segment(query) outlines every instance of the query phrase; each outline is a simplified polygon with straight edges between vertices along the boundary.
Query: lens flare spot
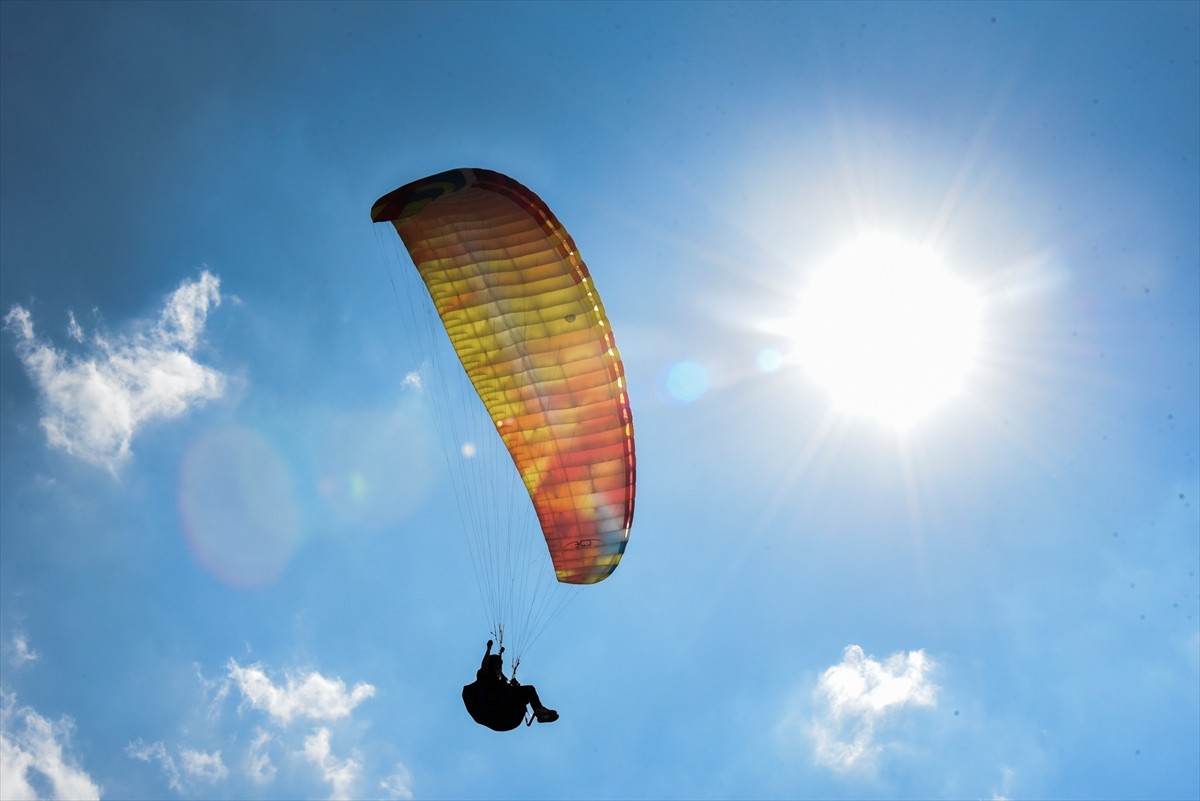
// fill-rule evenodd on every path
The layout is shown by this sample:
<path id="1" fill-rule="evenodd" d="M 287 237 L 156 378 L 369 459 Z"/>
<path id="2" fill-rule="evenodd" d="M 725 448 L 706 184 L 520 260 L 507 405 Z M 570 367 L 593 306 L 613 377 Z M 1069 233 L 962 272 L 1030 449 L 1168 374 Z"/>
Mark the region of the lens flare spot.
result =
<path id="1" fill-rule="evenodd" d="M 470 441 L 463 443 L 460 449 L 461 455 L 465 458 L 473 458 L 477 453 L 476 446 Z"/>
<path id="2" fill-rule="evenodd" d="M 193 555 L 201 565 L 229 585 L 244 588 L 266 586 L 277 580 L 288 564 L 299 540 L 301 524 L 287 463 L 264 438 L 250 429 L 237 427 L 211 431 L 193 443 L 182 461 L 178 494 L 179 510 L 185 536 Z"/>
<path id="3" fill-rule="evenodd" d="M 756 358 L 756 362 L 758 367 L 762 372 L 769 373 L 775 372 L 780 369 L 783 363 L 783 357 L 780 351 L 773 347 L 766 347 L 759 351 Z"/>
<path id="4" fill-rule="evenodd" d="M 668 368 L 665 379 L 666 390 L 669 397 L 672 401 L 682 404 L 690 404 L 702 398 L 709 389 L 709 378 L 707 370 L 697 362 L 690 360 L 684 360 L 675 363 Z"/>
<path id="5" fill-rule="evenodd" d="M 325 425 L 326 438 L 319 454 L 320 464 L 316 485 L 326 506 L 340 524 L 371 529 L 385 528 L 407 518 L 423 501 L 432 485 L 434 448 L 427 429 L 408 406 L 396 410 L 363 412 L 340 417 Z"/>
<path id="6" fill-rule="evenodd" d="M 361 472 L 355 471 L 350 474 L 348 480 L 348 487 L 350 496 L 353 500 L 361 502 L 367 497 L 368 490 L 366 477 Z"/>

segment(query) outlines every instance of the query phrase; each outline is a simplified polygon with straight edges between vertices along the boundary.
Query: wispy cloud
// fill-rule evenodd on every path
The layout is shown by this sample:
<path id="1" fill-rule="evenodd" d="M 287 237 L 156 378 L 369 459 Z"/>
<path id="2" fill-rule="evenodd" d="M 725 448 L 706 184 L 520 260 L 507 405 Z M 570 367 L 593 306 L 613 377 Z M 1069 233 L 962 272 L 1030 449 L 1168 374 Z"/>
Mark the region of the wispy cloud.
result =
<path id="1" fill-rule="evenodd" d="M 375 686 L 360 682 L 350 690 L 341 678 L 328 678 L 315 671 L 299 674 L 285 674 L 282 684 L 275 684 L 259 664 L 242 667 L 232 658 L 228 664 L 228 676 L 240 690 L 247 705 L 265 712 L 280 725 L 288 725 L 295 717 L 316 720 L 335 720 L 347 717 L 358 704 L 374 695 Z"/>
<path id="2" fill-rule="evenodd" d="M 166 746 L 160 742 L 148 744 L 139 740 L 129 744 L 126 748 L 127 756 L 145 762 L 158 762 L 167 778 L 170 788 L 181 794 L 188 792 L 191 783 L 197 781 L 212 784 L 224 780 L 228 775 L 228 770 L 222 759 L 220 750 L 210 753 L 184 748 L 178 749 L 178 759 L 170 753 Z"/>
<path id="3" fill-rule="evenodd" d="M 413 800 L 412 779 L 411 771 L 401 763 L 396 765 L 396 770 L 380 782 L 380 788 L 386 793 L 389 798 L 409 801 Z"/>
<path id="4" fill-rule="evenodd" d="M 340 760 L 332 755 L 331 734 L 328 728 L 320 727 L 311 735 L 305 739 L 303 753 L 305 759 L 320 769 L 324 780 L 331 785 L 331 800 L 353 798 L 353 787 L 357 782 L 363 766 L 357 755 Z"/>
<path id="5" fill-rule="evenodd" d="M 180 762 L 184 775 L 192 778 L 211 783 L 220 781 L 228 777 L 228 771 L 222 760 L 220 749 L 211 753 L 184 748 L 180 752 Z"/>
<path id="6" fill-rule="evenodd" d="M 194 750 L 183 743 L 147 742 L 139 739 L 126 746 L 127 757 L 159 766 L 171 791 L 188 797 L 202 791 L 200 784 L 254 794 L 273 784 L 281 772 L 294 777 L 298 769 L 306 773 L 315 768 L 316 793 L 328 792 L 332 798 L 356 797 L 366 788 L 377 786 L 376 796 L 412 799 L 412 777 L 401 763 L 385 777 L 384 770 L 370 768 L 359 750 L 350 747 L 349 754 L 335 752 L 334 735 L 341 739 L 348 730 L 352 738 L 359 729 L 343 727 L 361 703 L 375 695 L 375 687 L 363 681 L 350 686 L 340 678 L 326 676 L 315 670 L 277 672 L 259 663 L 244 666 L 231 657 L 223 677 L 207 679 L 197 665 L 196 670 L 202 697 L 189 731 L 225 748 L 213 751 Z M 223 719 L 222 709 L 233 695 L 240 695 L 237 701 L 239 712 L 253 709 L 266 714 L 269 725 L 260 718 L 245 729 L 244 715 Z"/>
<path id="7" fill-rule="evenodd" d="M 38 653 L 30 646 L 26 637 L 22 634 L 15 634 L 5 648 L 6 659 L 15 670 L 39 659 Z"/>
<path id="8" fill-rule="evenodd" d="M 31 311 L 15 304 L 4 317 L 4 327 L 16 337 L 16 352 L 41 396 L 43 407 L 41 424 L 50 444 L 91 463 L 114 470 L 129 456 L 134 435 L 149 421 L 179 417 L 193 405 L 222 396 L 226 379 L 221 373 L 196 361 L 193 354 L 200 342 L 209 311 L 221 304 L 220 279 L 205 270 L 196 281 L 184 281 L 167 299 L 157 321 L 135 321 L 130 334 L 110 337 L 95 332 L 82 354 L 64 352 L 36 334 Z M 86 334 L 72 312 L 68 322 L 68 335 L 78 343 L 85 344 Z"/>
<path id="9" fill-rule="evenodd" d="M 48 787 L 50 798 L 99 799 L 101 789 L 77 763 L 69 752 L 70 738 L 74 728 L 73 720 L 65 717 L 56 722 L 51 722 L 29 707 L 17 707 L 15 695 L 3 692 L 0 696 L 0 794 L 6 799 L 39 799 L 38 787 Z"/>
<path id="10" fill-rule="evenodd" d="M 68 311 L 68 335 L 74 340 L 79 343 L 83 343 L 85 336 L 84 331 L 76 319 L 73 311 Z"/>
<path id="11" fill-rule="evenodd" d="M 1015 770 L 1005 764 L 1001 768 L 1001 790 L 993 790 L 990 801 L 1009 801 L 1009 796 L 1015 774 Z"/>
<path id="12" fill-rule="evenodd" d="M 897 653 L 880 662 L 866 655 L 861 647 L 852 644 L 846 648 L 842 661 L 822 673 L 813 692 L 815 710 L 807 728 L 812 740 L 814 758 L 817 763 L 839 772 L 872 771 L 886 744 L 880 732 L 882 725 L 908 707 L 931 706 L 935 704 L 938 688 L 930 678 L 936 664 L 921 650 Z"/>
<path id="13" fill-rule="evenodd" d="M 271 734 L 260 729 L 246 752 L 246 772 L 251 781 L 258 785 L 265 785 L 274 780 L 277 772 L 268 752 L 268 747 L 271 741 Z"/>

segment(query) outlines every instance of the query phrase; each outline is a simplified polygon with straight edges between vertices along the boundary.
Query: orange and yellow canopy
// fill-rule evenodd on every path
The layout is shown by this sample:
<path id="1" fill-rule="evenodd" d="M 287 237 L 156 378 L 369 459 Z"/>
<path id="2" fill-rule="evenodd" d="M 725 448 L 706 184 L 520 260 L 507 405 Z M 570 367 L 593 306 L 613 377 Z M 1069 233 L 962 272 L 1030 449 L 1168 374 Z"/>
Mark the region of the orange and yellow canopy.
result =
<path id="1" fill-rule="evenodd" d="M 457 355 L 513 460 L 531 498 L 559 581 L 582 585 L 601 581 L 615 569 L 626 547 L 634 511 L 635 463 L 633 427 L 623 365 L 600 297 L 572 239 L 546 205 L 533 192 L 507 176 L 484 169 L 456 169 L 410 183 L 380 198 L 371 209 L 374 222 L 389 221 L 395 226 L 425 284 Z"/>

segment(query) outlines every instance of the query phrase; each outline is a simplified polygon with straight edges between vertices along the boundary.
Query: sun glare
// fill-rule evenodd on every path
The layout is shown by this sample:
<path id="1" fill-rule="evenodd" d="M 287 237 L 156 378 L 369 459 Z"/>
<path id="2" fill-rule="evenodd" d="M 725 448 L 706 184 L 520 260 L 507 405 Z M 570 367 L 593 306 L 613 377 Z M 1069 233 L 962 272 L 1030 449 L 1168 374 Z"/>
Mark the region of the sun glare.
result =
<path id="1" fill-rule="evenodd" d="M 980 299 L 973 289 L 944 267 L 936 251 L 888 236 L 873 235 L 852 242 L 812 274 L 801 295 L 796 332 L 799 361 L 808 374 L 825 389 L 838 412 L 869 417 L 897 429 L 906 427 L 958 392 L 977 355 L 979 335 Z"/>

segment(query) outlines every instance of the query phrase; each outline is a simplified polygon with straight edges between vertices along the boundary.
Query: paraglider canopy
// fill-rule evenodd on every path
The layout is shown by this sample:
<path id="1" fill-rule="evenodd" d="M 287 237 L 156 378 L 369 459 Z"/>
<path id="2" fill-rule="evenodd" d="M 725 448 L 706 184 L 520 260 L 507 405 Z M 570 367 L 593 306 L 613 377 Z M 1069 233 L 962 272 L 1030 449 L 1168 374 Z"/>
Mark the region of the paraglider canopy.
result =
<path id="1" fill-rule="evenodd" d="M 634 511 L 635 467 L 633 428 L 623 366 L 602 302 L 574 241 L 540 198 L 515 180 L 491 170 L 464 168 L 443 172 L 406 185 L 380 198 L 372 207 L 372 221 L 393 223 L 417 268 L 458 357 L 528 491 L 559 582 L 575 584 L 598 583 L 613 572 L 625 551 Z"/>

